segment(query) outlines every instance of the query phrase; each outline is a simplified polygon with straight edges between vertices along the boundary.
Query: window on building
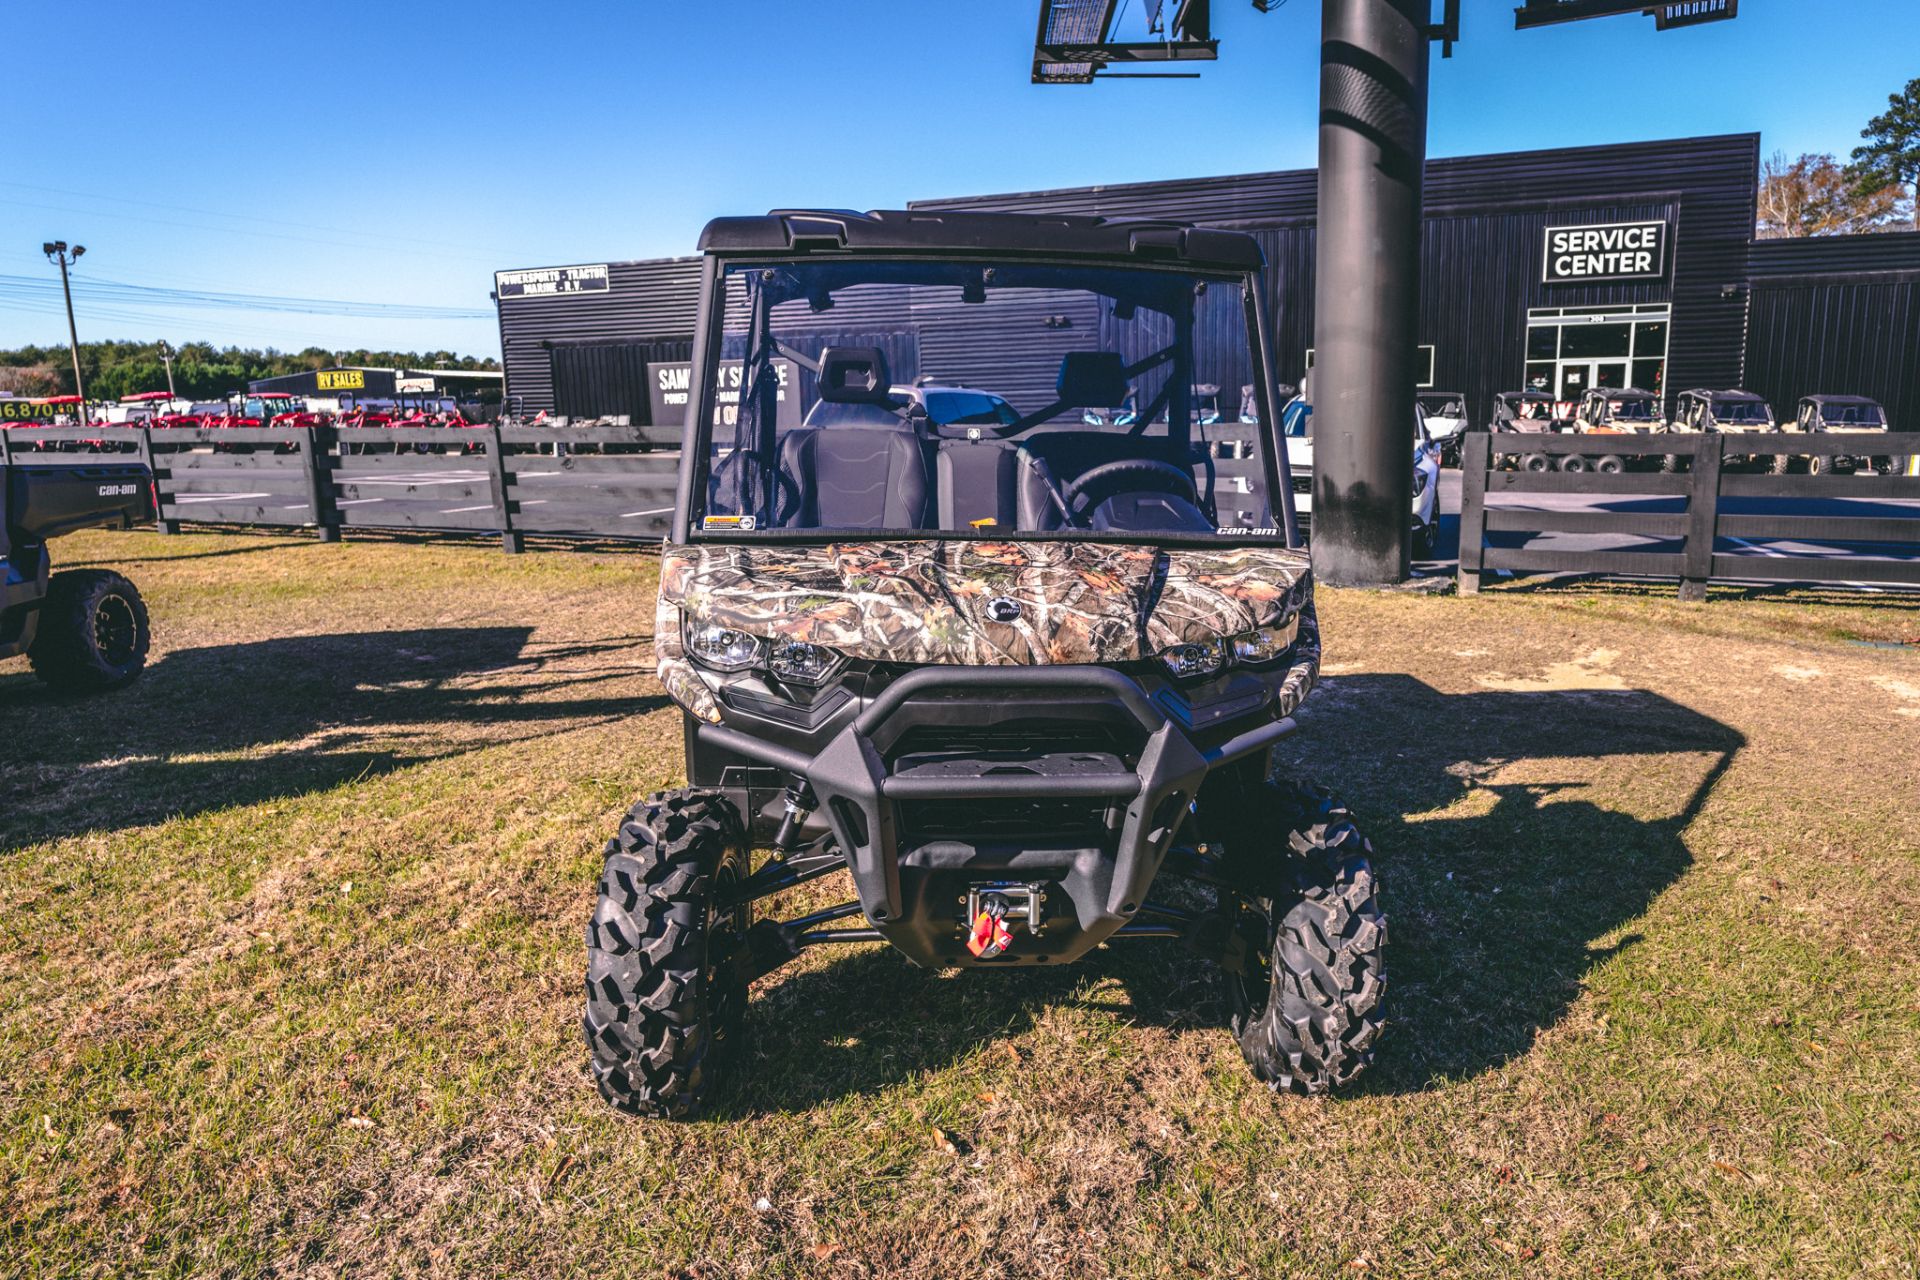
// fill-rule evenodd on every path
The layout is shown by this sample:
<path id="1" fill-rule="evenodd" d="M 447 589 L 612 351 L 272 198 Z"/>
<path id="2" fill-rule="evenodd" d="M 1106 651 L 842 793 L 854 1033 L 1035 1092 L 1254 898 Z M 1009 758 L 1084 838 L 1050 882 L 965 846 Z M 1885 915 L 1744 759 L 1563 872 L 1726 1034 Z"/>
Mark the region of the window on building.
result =
<path id="1" fill-rule="evenodd" d="M 1670 314 L 1666 304 L 1623 305 L 1534 309 L 1528 313 L 1525 377 L 1528 388 L 1543 390 L 1564 401 L 1576 400 L 1589 389 L 1633 386 L 1664 394 L 1664 371 L 1668 350 Z"/>

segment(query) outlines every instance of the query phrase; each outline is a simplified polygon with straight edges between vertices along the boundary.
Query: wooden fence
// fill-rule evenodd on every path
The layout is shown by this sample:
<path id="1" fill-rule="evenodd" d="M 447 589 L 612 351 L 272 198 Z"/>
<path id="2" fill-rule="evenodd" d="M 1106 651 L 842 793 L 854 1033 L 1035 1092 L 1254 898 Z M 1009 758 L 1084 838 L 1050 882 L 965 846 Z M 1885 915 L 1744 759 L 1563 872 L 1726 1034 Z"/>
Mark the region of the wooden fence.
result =
<path id="1" fill-rule="evenodd" d="M 679 475 L 678 429 L 639 427 L 539 428 L 495 425 L 475 429 L 351 427 L 281 428 L 15 427 L 0 431 L 0 462 L 79 465 L 106 456 L 136 457 L 153 471 L 159 528 L 174 533 L 183 522 L 312 528 L 323 541 L 335 541 L 348 527 L 498 533 L 507 551 L 520 551 L 526 533 L 621 539 L 658 539 L 667 532 Z"/>
<path id="2" fill-rule="evenodd" d="M 1631 470 L 1621 473 L 1492 470 L 1489 434 L 1469 433 L 1463 445 L 1459 588 L 1464 595 L 1477 592 L 1488 571 L 1604 573 L 1677 579 L 1682 600 L 1704 600 L 1709 581 L 1836 582 L 1920 585 L 1920 505 L 1895 515 L 1807 511 L 1808 500 L 1874 499 L 1920 503 L 1920 475 L 1772 474 L 1772 458 L 1854 456 L 1862 450 L 1862 436 L 1785 434 L 1745 435 L 1671 433 L 1640 436 L 1524 436 L 1526 452 L 1559 458 L 1606 454 L 1650 464 L 1667 455 L 1681 459 L 1682 470 Z M 1625 535 L 1659 540 L 1677 549 L 1593 549 L 1487 545 L 1488 533 Z M 1681 499 L 1680 510 L 1557 510 L 1528 500 L 1568 495 L 1586 500 L 1586 505 L 1621 499 Z M 1771 547 L 1738 554 L 1725 542 L 1781 539 L 1822 544 L 1891 544 L 1886 550 L 1867 553 L 1842 549 L 1825 555 L 1783 552 Z M 1920 456 L 1920 433 L 1870 437 L 1874 456 Z M 1751 500 L 1801 500 L 1798 511 L 1760 512 L 1738 510 Z M 1759 458 L 1760 474 L 1731 469 L 1730 459 Z"/>

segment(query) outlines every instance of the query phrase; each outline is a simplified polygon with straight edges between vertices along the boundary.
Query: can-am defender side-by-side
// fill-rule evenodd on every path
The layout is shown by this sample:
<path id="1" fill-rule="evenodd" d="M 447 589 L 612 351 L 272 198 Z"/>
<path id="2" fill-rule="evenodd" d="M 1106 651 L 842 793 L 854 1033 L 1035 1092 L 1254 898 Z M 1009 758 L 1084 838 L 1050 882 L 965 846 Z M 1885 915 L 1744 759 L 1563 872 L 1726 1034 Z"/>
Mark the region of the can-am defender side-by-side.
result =
<path id="1" fill-rule="evenodd" d="M 1681 393 L 1677 398 L 1670 430 L 1682 433 L 1716 433 L 1734 436 L 1747 436 L 1778 433 L 1780 428 L 1766 399 L 1758 394 L 1738 389 L 1721 390 L 1695 389 Z M 1740 454 L 1730 444 L 1723 460 L 1751 462 L 1765 456 L 1774 471 L 1784 473 L 1791 459 L 1786 455 L 1762 455 Z M 1663 470 L 1671 472 L 1683 469 L 1684 458 L 1668 454 L 1662 461 Z"/>
<path id="2" fill-rule="evenodd" d="M 24 454 L 0 466 L 0 660 L 25 653 L 35 674 L 56 690 L 91 693 L 131 682 L 144 667 L 150 639 L 147 611 L 135 586 L 121 575 L 101 568 L 51 572 L 47 543 L 52 538 L 88 528 L 126 528 L 151 518 L 150 473 L 142 464 L 104 460 L 94 465 L 22 463 Z"/>
<path id="3" fill-rule="evenodd" d="M 1524 443 L 1512 437 L 1559 432 L 1561 424 L 1555 417 L 1556 402 L 1551 395 L 1536 389 L 1497 393 L 1488 430 L 1493 434 L 1491 460 L 1496 468 L 1511 464 L 1532 471 L 1550 470 L 1554 464 L 1549 454 L 1524 451 Z"/>
<path id="4" fill-rule="evenodd" d="M 679 1118 L 699 1109 L 743 1014 L 749 981 L 815 945 L 885 940 L 920 966 L 1002 969 L 1069 964 L 1106 942 L 1181 941 L 1220 963 L 1233 1030 L 1255 1075 L 1277 1088 L 1316 1093 L 1348 1081 L 1368 1063 L 1381 1026 L 1383 928 L 1368 845 L 1341 804 L 1319 789 L 1269 777 L 1269 757 L 1316 678 L 1321 653 L 1307 556 L 1291 542 L 1257 243 L 1249 236 L 1160 222 L 956 213 L 824 212 L 718 220 L 706 228 L 693 395 L 677 509 L 663 556 L 655 641 L 661 683 L 684 710 L 688 787 L 639 802 L 611 841 L 587 940 L 585 1031 L 600 1092 L 624 1111 Z M 895 388 L 929 376 L 1014 407 L 946 420 Z M 1199 426 L 1194 386 L 1254 386 L 1254 422 Z M 848 885 L 842 901 L 788 920 L 760 913 L 768 896 L 831 876 Z M 782 406 L 782 380 L 798 383 L 798 403 Z M 1124 427 L 1105 411 L 1136 405 Z M 1238 429 L 1252 447 L 1220 447 Z"/>
<path id="5" fill-rule="evenodd" d="M 1570 426 L 1571 433 L 1595 437 L 1595 449 L 1606 450 L 1605 437 L 1654 433 L 1666 430 L 1660 398 L 1656 393 L 1636 388 L 1593 388 L 1585 393 Z M 1617 452 L 1605 451 L 1590 455 L 1571 454 L 1563 456 L 1560 463 L 1561 470 L 1575 472 L 1591 470 L 1606 474 L 1620 474 L 1628 469 L 1628 460 Z"/>
<path id="6" fill-rule="evenodd" d="M 1851 456 L 1809 455 L 1805 467 L 1812 475 L 1827 472 L 1871 474 L 1877 471 L 1890 475 L 1900 474 L 1905 468 L 1905 457 L 1872 453 L 1870 446 L 1872 436 L 1887 434 L 1890 429 L 1885 409 L 1876 400 L 1856 395 L 1810 395 L 1801 399 L 1792 429 L 1804 434 L 1839 434 L 1860 436 L 1860 452 Z"/>
<path id="7" fill-rule="evenodd" d="M 1465 393 L 1449 391 L 1422 390 L 1416 393 L 1416 400 L 1424 412 L 1426 428 L 1432 441 L 1440 447 L 1442 464 L 1457 467 L 1460 461 L 1460 451 L 1464 442 L 1461 436 L 1471 428 Z"/>

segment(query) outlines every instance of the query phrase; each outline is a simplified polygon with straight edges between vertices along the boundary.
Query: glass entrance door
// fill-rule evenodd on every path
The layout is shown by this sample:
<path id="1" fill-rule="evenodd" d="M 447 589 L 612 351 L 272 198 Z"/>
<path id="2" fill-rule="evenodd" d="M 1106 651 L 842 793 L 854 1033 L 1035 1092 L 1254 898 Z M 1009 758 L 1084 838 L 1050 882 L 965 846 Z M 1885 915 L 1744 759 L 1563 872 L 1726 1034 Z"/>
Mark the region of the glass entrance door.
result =
<path id="1" fill-rule="evenodd" d="M 1562 402 L 1578 401 L 1587 389 L 1616 389 L 1632 386 L 1663 395 L 1670 317 L 1667 304 L 1626 305 L 1532 309 L 1528 315 L 1525 375 L 1527 387 L 1549 393 Z"/>
<path id="2" fill-rule="evenodd" d="M 1558 372 L 1556 399 L 1563 401 L 1579 401 L 1587 390 L 1597 388 L 1613 390 L 1628 386 L 1628 361 L 1574 361 L 1562 360 L 1557 362 Z"/>

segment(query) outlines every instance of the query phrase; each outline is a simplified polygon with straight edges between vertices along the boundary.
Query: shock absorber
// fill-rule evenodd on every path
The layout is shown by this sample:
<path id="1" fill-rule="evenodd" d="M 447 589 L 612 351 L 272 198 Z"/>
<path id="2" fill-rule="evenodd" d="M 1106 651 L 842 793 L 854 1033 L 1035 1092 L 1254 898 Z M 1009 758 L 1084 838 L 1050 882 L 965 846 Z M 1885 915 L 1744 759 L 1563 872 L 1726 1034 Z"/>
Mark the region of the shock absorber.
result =
<path id="1" fill-rule="evenodd" d="M 784 815 L 773 840 L 773 846 L 776 856 L 784 860 L 798 845 L 801 830 L 805 822 L 817 806 L 817 800 L 808 782 L 796 775 L 790 782 L 784 794 Z"/>

